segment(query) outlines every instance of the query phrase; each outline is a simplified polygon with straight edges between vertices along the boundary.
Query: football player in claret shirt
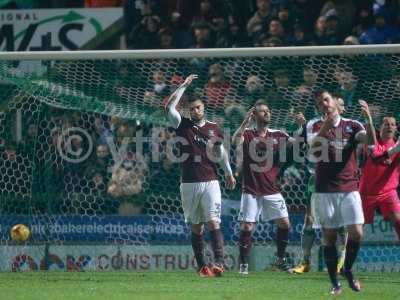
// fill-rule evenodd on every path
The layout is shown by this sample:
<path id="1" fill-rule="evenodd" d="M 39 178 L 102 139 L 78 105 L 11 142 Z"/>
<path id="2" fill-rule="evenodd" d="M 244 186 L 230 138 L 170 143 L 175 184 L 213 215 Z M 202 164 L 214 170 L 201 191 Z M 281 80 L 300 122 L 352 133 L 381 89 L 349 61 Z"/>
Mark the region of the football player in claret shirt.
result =
<path id="1" fill-rule="evenodd" d="M 399 185 L 400 169 L 400 140 L 395 141 L 395 137 L 397 130 L 396 118 L 387 116 L 383 118 L 379 133 L 379 138 L 375 139 L 375 143 L 366 152 L 366 161 L 362 168 L 362 174 L 360 182 L 360 189 L 365 219 L 365 223 L 369 224 L 373 223 L 375 209 L 379 208 L 385 220 L 390 220 L 393 224 L 400 241 L 400 201 L 397 193 L 397 189 Z"/>
<path id="2" fill-rule="evenodd" d="M 314 201 L 315 185 L 315 165 L 313 162 L 313 157 L 309 156 L 306 160 L 307 169 L 310 174 L 307 187 L 307 198 L 305 203 L 306 209 L 303 227 L 301 237 L 301 244 L 303 252 L 302 261 L 292 269 L 292 272 L 296 274 L 302 274 L 310 271 L 311 267 L 311 252 L 316 235 L 316 229 L 320 229 L 321 226 L 313 213 L 311 208 Z M 307 122 L 302 114 L 298 114 L 294 116 L 300 122 L 305 123 L 293 135 L 303 139 L 299 142 L 303 145 L 309 144 L 307 138 L 307 130 L 309 134 L 312 138 L 312 132 L 311 132 L 314 122 L 322 120 L 324 116 L 319 115 L 319 116 Z M 343 268 L 345 257 L 345 253 L 347 238 L 347 232 L 345 227 L 338 228 L 338 237 L 337 244 L 339 252 L 339 256 L 337 268 L 337 273 Z M 343 99 L 339 97 L 335 97 L 338 107 L 340 115 L 345 111 L 345 108 Z M 305 126 L 307 123 L 308 127 Z"/>
<path id="3" fill-rule="evenodd" d="M 269 128 L 271 113 L 267 104 L 262 101 L 257 101 L 254 107 L 248 113 L 241 125 L 234 134 L 233 139 L 238 151 L 243 153 L 242 172 L 242 186 L 241 207 L 239 215 L 240 226 L 239 247 L 239 273 L 244 275 L 248 274 L 248 267 L 250 254 L 252 243 L 252 231 L 256 222 L 261 218 L 264 221 L 274 220 L 278 226 L 276 235 L 277 251 L 277 258 L 274 264 L 274 268 L 284 271 L 290 270 L 285 258 L 285 252 L 288 242 L 288 236 L 290 225 L 286 203 L 280 192 L 278 181 L 278 176 L 281 165 L 281 156 L 284 147 L 291 143 L 292 139 L 285 133 L 279 130 L 274 130 Z M 253 120 L 257 126 L 254 128 L 249 128 Z"/>
<path id="4" fill-rule="evenodd" d="M 181 147 L 181 182 L 180 186 L 182 205 L 186 222 L 191 225 L 191 242 L 198 268 L 198 274 L 202 277 L 209 277 L 220 276 L 224 270 L 223 236 L 220 227 L 221 201 L 221 193 L 217 175 L 216 160 L 224 170 L 227 188 L 233 189 L 236 183 L 231 170 L 227 153 L 222 144 L 222 134 L 217 124 L 206 120 L 204 101 L 197 99 L 188 103 L 188 107 L 190 114 L 190 119 L 182 116 L 175 108 L 187 88 L 198 75 L 189 75 L 184 82 L 169 98 L 166 105 L 167 114 L 170 124 L 176 131 Z M 205 223 L 210 231 L 212 249 L 214 256 L 214 262 L 210 267 L 205 263 L 204 254 L 204 242 L 203 235 Z"/>
<path id="5" fill-rule="evenodd" d="M 366 131 L 361 123 L 357 121 L 341 117 L 336 101 L 329 92 L 323 90 L 317 92 L 315 96 L 315 102 L 318 110 L 324 114 L 324 118 L 320 120 L 314 120 L 312 125 L 308 124 L 307 138 L 311 146 L 310 150 L 317 160 L 316 165 L 315 189 L 313 207 L 316 216 L 321 225 L 324 239 L 324 258 L 332 285 L 331 294 L 338 295 L 342 293 L 342 289 L 337 277 L 337 267 L 338 257 L 336 245 L 337 234 L 340 227 L 346 226 L 348 233 L 348 239 L 346 247 L 346 255 L 342 274 L 347 280 L 351 289 L 357 292 L 361 290 L 360 282 L 353 277 L 352 267 L 357 257 L 362 238 L 364 218 L 362 208 L 361 199 L 358 189 L 358 172 L 356 158 L 356 148 L 359 143 L 369 143 L 373 144 L 371 135 L 367 135 Z M 371 117 L 366 102 L 360 101 L 361 109 L 367 120 L 367 124 L 371 124 Z"/>

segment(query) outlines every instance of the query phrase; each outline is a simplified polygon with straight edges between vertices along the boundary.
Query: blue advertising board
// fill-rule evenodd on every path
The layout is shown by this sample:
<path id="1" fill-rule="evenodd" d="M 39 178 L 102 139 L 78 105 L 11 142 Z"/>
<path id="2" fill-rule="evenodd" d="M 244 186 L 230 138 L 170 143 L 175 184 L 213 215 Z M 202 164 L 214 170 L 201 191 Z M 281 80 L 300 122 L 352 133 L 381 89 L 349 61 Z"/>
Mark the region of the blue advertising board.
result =
<path id="1" fill-rule="evenodd" d="M 93 242 L 119 242 L 129 241 L 141 243 L 184 243 L 190 240 L 190 230 L 181 215 L 167 216 L 148 216 L 148 215 L 129 217 L 117 216 L 80 216 L 43 215 L 45 216 L 33 215 L 28 216 L 14 215 L 4 215 L 0 217 L 0 238 L 3 240 L 9 240 L 9 232 L 12 226 L 19 223 L 28 225 L 32 233 L 32 240 L 38 242 L 48 240 L 48 241 Z M 235 217 L 229 216 L 222 216 L 222 225 L 225 242 L 232 242 L 237 240 L 239 228 L 239 224 Z M 266 241 L 275 239 L 276 224 L 269 222 L 267 223 L 259 223 L 256 228 L 254 236 L 259 240 Z M 300 241 L 300 235 L 303 222 L 303 214 L 295 214 L 290 217 L 292 225 L 292 229 L 289 237 L 290 241 L 296 242 Z"/>

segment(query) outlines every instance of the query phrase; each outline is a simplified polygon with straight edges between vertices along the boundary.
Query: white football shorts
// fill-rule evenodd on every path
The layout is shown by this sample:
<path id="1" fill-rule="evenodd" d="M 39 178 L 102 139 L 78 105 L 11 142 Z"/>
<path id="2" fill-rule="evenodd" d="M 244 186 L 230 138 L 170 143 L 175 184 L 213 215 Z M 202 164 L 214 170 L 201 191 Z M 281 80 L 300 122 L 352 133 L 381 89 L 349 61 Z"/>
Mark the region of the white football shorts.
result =
<path id="1" fill-rule="evenodd" d="M 243 193 L 241 199 L 241 205 L 238 220 L 242 222 L 256 222 L 260 220 L 264 221 L 268 221 L 288 217 L 288 213 L 285 201 L 281 193 L 271 195 L 263 196 L 255 196 L 251 194 Z"/>
<path id="2" fill-rule="evenodd" d="M 182 204 L 185 220 L 187 223 L 194 224 L 198 224 L 211 221 L 215 221 L 220 223 L 221 207 L 221 193 L 219 183 L 216 179 L 208 182 L 185 183 L 181 183 L 180 188 Z"/>
<path id="3" fill-rule="evenodd" d="M 310 201 L 311 209 L 311 216 L 313 220 L 312 228 L 316 229 L 320 229 L 321 227 L 321 225 L 318 216 L 316 215 L 315 208 L 315 202 L 317 198 L 315 195 L 314 191 L 311 195 Z"/>
<path id="4" fill-rule="evenodd" d="M 316 218 L 323 228 L 338 228 L 344 226 L 358 224 L 364 224 L 364 218 L 361 199 L 360 195 L 358 191 L 352 191 L 354 192 L 342 193 L 314 193 L 313 210 Z"/>

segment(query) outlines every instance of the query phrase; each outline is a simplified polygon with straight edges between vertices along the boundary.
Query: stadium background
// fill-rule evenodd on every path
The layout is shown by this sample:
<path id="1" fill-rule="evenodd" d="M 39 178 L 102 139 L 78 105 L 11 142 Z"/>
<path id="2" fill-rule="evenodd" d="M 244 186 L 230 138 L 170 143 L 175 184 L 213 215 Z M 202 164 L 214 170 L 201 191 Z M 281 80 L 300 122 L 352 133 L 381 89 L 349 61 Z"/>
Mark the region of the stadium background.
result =
<path id="1" fill-rule="evenodd" d="M 259 98 L 267 98 L 273 111 L 273 127 L 292 132 L 298 127 L 293 122 L 294 112 L 303 111 L 308 119 L 314 116 L 312 91 L 323 86 L 344 97 L 347 116 L 359 118 L 357 99 L 365 99 L 371 104 L 376 122 L 386 113 L 399 115 L 400 63 L 398 54 L 340 56 L 327 54 L 322 56 L 295 56 L 238 58 L 146 59 L 113 59 L 68 61 L 0 61 L 0 136 L 1 140 L 0 177 L 0 208 L 1 270 L 52 269 L 85 270 L 145 270 L 149 269 L 168 270 L 189 269 L 192 265 L 191 249 L 187 242 L 189 232 L 183 221 L 179 198 L 179 168 L 165 157 L 165 142 L 172 132 L 162 129 L 165 122 L 161 107 L 166 96 L 191 72 L 201 76 L 188 93 L 189 97 L 200 96 L 208 101 L 207 115 L 230 132 L 238 125 L 245 111 Z M 397 43 L 399 39 L 399 1 L 190 1 L 168 1 L 39 1 L 0 1 L 0 47 L 3 51 L 92 50 L 201 48 L 342 45 Z M 396 238 L 392 226 L 378 217 L 373 225 L 366 227 L 366 240 L 357 263 L 358 270 L 375 271 L 400 271 L 400 253 L 393 243 Z M 291 213 L 292 228 L 288 255 L 293 263 L 299 258 L 301 232 L 306 194 L 306 168 L 300 164 L 287 165 L 281 177 L 283 192 Z M 224 190 L 223 225 L 227 251 L 227 264 L 230 269 L 236 268 L 237 213 L 241 193 L 237 188 L 233 193 Z M 255 270 L 263 270 L 273 259 L 274 224 L 259 224 L 254 236 L 257 244 L 251 264 Z M 130 140 L 118 168 L 105 141 L 110 138 L 116 146 L 134 137 L 139 131 L 146 137 L 155 137 L 161 161 L 153 163 L 149 154 L 155 151 L 154 145 L 145 145 L 143 156 L 135 156 L 136 144 Z M 65 140 L 75 133 L 69 128 L 80 128 L 89 136 L 81 135 L 83 141 L 71 141 L 76 160 L 80 159 L 79 149 L 89 156 L 78 163 L 71 163 L 59 153 L 66 150 Z M 29 224 L 33 235 L 26 245 L 15 245 L 9 238 L 9 228 L 16 223 Z M 313 260 L 315 266 L 323 266 L 315 246 Z M 262 8 L 257 13 L 257 2 Z"/>

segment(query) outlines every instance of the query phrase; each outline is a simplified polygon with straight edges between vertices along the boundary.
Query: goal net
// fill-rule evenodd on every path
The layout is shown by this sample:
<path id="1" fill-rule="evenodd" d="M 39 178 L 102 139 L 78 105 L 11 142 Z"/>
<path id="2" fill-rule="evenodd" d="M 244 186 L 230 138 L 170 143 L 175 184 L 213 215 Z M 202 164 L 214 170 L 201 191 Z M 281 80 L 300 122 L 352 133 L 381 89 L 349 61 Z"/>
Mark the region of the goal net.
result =
<path id="1" fill-rule="evenodd" d="M 1 270 L 54 269 L 82 270 L 157 269 L 184 269 L 193 267 L 189 230 L 183 220 L 179 191 L 179 165 L 169 160 L 167 143 L 175 133 L 168 129 L 163 107 L 169 94 L 175 90 L 187 75 L 194 73 L 200 75 L 182 99 L 182 103 L 196 97 L 207 100 L 206 117 L 218 123 L 228 137 L 237 128 L 247 110 L 259 99 L 265 99 L 272 110 L 271 128 L 294 132 L 298 127 L 294 120 L 295 113 L 302 112 L 308 120 L 315 116 L 313 93 L 323 87 L 344 98 L 345 116 L 362 120 L 358 100 L 363 99 L 369 103 L 376 123 L 386 114 L 398 116 L 400 112 L 400 46 L 381 46 L 257 49 L 218 49 L 210 50 L 29 53 L 0 53 L 0 210 Z M 290 212 L 293 227 L 290 236 L 289 258 L 295 261 L 301 251 L 299 245 L 305 207 L 309 196 L 308 169 L 302 163 L 287 164 L 280 177 L 282 190 Z M 400 263 L 400 253 L 390 244 L 396 239 L 393 228 L 378 216 L 375 223 L 367 228 L 366 244 L 361 252 L 360 267 L 366 270 L 389 270 Z M 234 268 L 237 263 L 238 213 L 241 190 L 227 191 L 224 186 L 223 177 L 220 171 L 223 200 L 222 224 L 227 251 L 227 268 Z M 253 262 L 255 269 L 263 269 L 274 255 L 275 226 L 271 223 L 259 223 L 253 235 L 256 246 Z M 10 240 L 9 229 L 17 223 L 27 224 L 33 235 L 22 245 Z M 234 149 L 230 148 L 231 162 L 235 169 Z M 313 253 L 314 262 L 318 261 L 317 246 Z M 181 114 L 187 114 L 184 105 L 180 105 Z"/>

